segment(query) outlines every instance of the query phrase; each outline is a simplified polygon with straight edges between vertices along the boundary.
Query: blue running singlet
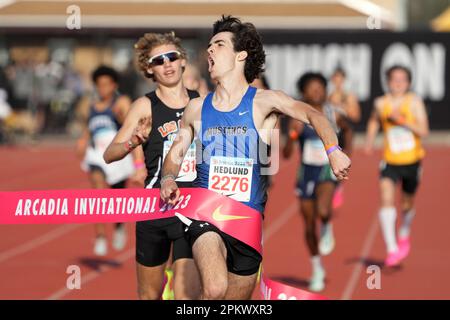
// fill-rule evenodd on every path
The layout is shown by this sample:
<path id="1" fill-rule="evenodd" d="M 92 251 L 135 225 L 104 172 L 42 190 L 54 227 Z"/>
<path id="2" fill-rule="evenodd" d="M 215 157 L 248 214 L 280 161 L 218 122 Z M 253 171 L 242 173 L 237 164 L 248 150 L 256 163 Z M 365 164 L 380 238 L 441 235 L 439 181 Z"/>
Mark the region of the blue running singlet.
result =
<path id="1" fill-rule="evenodd" d="M 206 188 L 241 202 L 263 213 L 267 199 L 268 176 L 263 169 L 269 165 L 267 159 L 271 149 L 261 139 L 254 124 L 253 117 L 253 100 L 257 90 L 256 88 L 249 86 L 239 105 L 231 111 L 226 112 L 218 111 L 212 104 L 213 93 L 209 93 L 203 103 L 201 114 L 201 130 L 199 130 L 199 137 L 201 154 L 197 153 L 197 178 L 194 182 L 195 187 Z"/>

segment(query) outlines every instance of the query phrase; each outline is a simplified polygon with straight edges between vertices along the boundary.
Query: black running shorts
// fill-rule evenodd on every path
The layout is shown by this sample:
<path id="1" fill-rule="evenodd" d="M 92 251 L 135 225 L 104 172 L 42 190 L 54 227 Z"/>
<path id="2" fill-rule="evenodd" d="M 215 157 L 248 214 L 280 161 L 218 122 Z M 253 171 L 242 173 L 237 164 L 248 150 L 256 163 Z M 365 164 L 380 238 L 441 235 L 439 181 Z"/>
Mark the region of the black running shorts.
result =
<path id="1" fill-rule="evenodd" d="M 192 222 L 187 231 L 187 238 L 192 246 L 197 239 L 204 233 L 212 231 L 220 235 L 225 245 L 227 252 L 226 262 L 228 271 L 237 275 L 246 276 L 254 274 L 258 272 L 259 266 L 262 260 L 262 256 L 254 249 L 248 245 L 225 233 L 220 230 L 215 226 L 207 222 L 203 221 L 192 220 Z"/>
<path id="2" fill-rule="evenodd" d="M 419 162 L 413 164 L 407 165 L 396 165 L 388 164 L 382 161 L 380 165 L 380 178 L 388 178 L 392 179 L 394 183 L 401 182 L 403 192 L 413 195 L 416 191 L 418 187 L 420 181 L 422 170 L 421 163 Z"/>
<path id="3" fill-rule="evenodd" d="M 136 261 L 140 264 L 149 267 L 158 266 L 166 262 L 169 258 L 172 242 L 173 244 L 172 261 L 183 258 L 192 258 L 192 252 L 191 247 L 186 239 L 184 230 L 186 226 L 176 217 L 171 217 L 171 218 L 143 221 L 136 222 Z"/>

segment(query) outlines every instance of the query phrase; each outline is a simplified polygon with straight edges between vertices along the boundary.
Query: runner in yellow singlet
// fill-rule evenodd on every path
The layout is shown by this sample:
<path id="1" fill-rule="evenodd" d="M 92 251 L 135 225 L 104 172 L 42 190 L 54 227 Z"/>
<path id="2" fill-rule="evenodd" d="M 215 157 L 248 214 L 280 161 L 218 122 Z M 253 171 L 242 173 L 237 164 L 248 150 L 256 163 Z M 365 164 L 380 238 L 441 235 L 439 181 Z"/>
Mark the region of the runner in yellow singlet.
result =
<path id="1" fill-rule="evenodd" d="M 397 266 L 410 252 L 410 227 L 415 214 L 414 205 L 414 200 L 421 174 L 421 162 L 425 154 L 420 140 L 429 133 L 427 114 L 422 99 L 410 90 L 411 74 L 410 70 L 402 66 L 395 65 L 387 70 L 386 75 L 389 92 L 375 100 L 373 111 L 368 123 L 365 149 L 367 154 L 371 154 L 376 135 L 381 125 L 384 136 L 384 142 L 383 159 L 380 166 L 380 177 L 381 207 L 379 213 L 380 223 L 387 249 L 387 255 L 384 266 Z M 396 182 L 401 182 L 402 188 L 402 194 L 401 209 L 403 213 L 403 221 L 396 237 L 396 209 L 394 203 Z"/>

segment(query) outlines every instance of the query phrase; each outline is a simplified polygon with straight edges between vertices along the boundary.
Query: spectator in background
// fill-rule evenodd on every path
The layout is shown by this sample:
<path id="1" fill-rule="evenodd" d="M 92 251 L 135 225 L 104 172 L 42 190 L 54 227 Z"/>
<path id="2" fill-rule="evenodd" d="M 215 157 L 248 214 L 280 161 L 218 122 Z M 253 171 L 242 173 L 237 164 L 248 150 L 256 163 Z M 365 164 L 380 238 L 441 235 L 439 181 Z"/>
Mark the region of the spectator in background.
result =
<path id="1" fill-rule="evenodd" d="M 15 99 L 15 103 L 13 105 L 13 110 L 27 110 L 29 107 L 29 103 L 32 98 L 33 92 L 34 68 L 32 62 L 28 60 L 23 60 L 25 61 L 13 62 L 8 68 L 8 73 L 11 83 L 13 90 L 13 95 Z"/>
<path id="2" fill-rule="evenodd" d="M 66 126 L 70 120 L 74 117 L 74 113 L 75 107 L 83 92 L 83 85 L 79 74 L 67 63 L 51 62 L 48 66 L 52 65 L 54 70 L 58 70 L 60 73 L 53 76 L 55 84 L 53 90 L 48 92 L 49 93 L 46 110 L 44 126 L 42 131 L 48 132 L 59 133 L 66 131 Z M 46 81 L 42 83 L 49 86 L 51 82 Z"/>
<path id="3" fill-rule="evenodd" d="M 6 130 L 4 124 L 5 120 L 11 115 L 12 111 L 10 104 L 8 102 L 8 98 L 10 90 L 10 85 L 5 73 L 0 67 L 0 144 L 6 142 Z"/>
<path id="4" fill-rule="evenodd" d="M 4 91 L 6 104 L 11 107 L 11 112 L 6 112 L 9 114 L 3 118 L 3 134 L 7 137 L 9 143 L 13 142 L 11 139 L 15 133 L 23 133 L 30 137 L 37 132 L 37 125 L 36 120 L 32 114 L 32 107 L 31 102 L 33 99 L 34 87 L 34 64 L 29 60 L 24 60 L 19 62 L 13 62 L 0 71 L 0 88 Z M 7 106 L 3 111 L 7 111 Z"/>
<path id="5" fill-rule="evenodd" d="M 38 63 L 30 59 L 24 59 L 11 64 L 5 69 L 6 73 L 6 79 L 10 84 L 7 90 L 8 96 L 13 113 L 8 125 L 13 132 L 23 132 L 33 135 L 37 133 L 47 132 L 60 133 L 65 131 L 67 122 L 72 119 L 74 109 L 76 104 L 80 98 L 83 91 L 83 87 L 81 79 L 78 73 L 68 64 L 50 60 L 46 62 Z"/>
<path id="6" fill-rule="evenodd" d="M 38 122 L 39 133 L 49 129 L 50 129 L 52 113 L 51 106 L 52 99 L 56 97 L 59 85 L 63 77 L 64 70 L 60 63 L 56 62 L 50 60 L 50 61 L 43 63 L 39 63 L 34 70 L 34 78 L 35 76 L 33 91 L 33 98 L 31 102 L 33 114 Z"/>

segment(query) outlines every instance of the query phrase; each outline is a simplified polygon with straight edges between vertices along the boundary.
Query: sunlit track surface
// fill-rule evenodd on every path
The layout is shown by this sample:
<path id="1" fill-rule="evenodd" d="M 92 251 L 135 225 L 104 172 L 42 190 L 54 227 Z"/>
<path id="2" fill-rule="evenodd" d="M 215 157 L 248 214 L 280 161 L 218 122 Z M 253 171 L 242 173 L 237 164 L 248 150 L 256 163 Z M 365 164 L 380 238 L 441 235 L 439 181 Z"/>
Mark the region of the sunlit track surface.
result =
<path id="1" fill-rule="evenodd" d="M 446 274 L 450 267 L 450 234 L 447 230 L 450 223 L 450 206 L 446 200 L 450 184 L 450 148 L 434 146 L 427 148 L 427 157 L 424 162 L 424 174 L 417 200 L 417 217 L 413 225 L 411 254 L 399 269 L 381 270 L 381 289 L 367 289 L 367 265 L 382 265 L 385 253 L 376 217 L 378 205 L 378 170 L 379 154 L 367 158 L 357 149 L 354 154 L 350 181 L 344 187 L 345 204 L 335 213 L 334 226 L 337 246 L 332 254 L 324 258 L 324 264 L 327 271 L 327 289 L 322 293 L 332 299 L 445 299 L 450 297 L 450 275 Z M 0 299 L 137 299 L 134 254 L 134 227 L 131 223 L 128 227 L 130 241 L 123 251 L 115 252 L 111 247 L 107 258 L 96 258 L 92 252 L 94 230 L 91 225 L 74 225 L 0 226 Z M 264 268 L 266 274 L 276 280 L 305 289 L 310 275 L 310 261 L 303 238 L 303 225 L 298 210 L 298 201 L 293 193 L 298 158 L 280 163 L 280 171 L 273 181 L 265 218 Z M 0 147 L 3 163 L 0 169 L 0 191 L 50 189 L 89 188 L 87 177 L 81 170 L 72 146 L 46 146 L 38 147 Z M 68 276 L 66 270 L 69 265 L 78 265 L 81 269 L 81 290 L 64 290 Z M 256 290 L 253 298 L 260 298 Z"/>

